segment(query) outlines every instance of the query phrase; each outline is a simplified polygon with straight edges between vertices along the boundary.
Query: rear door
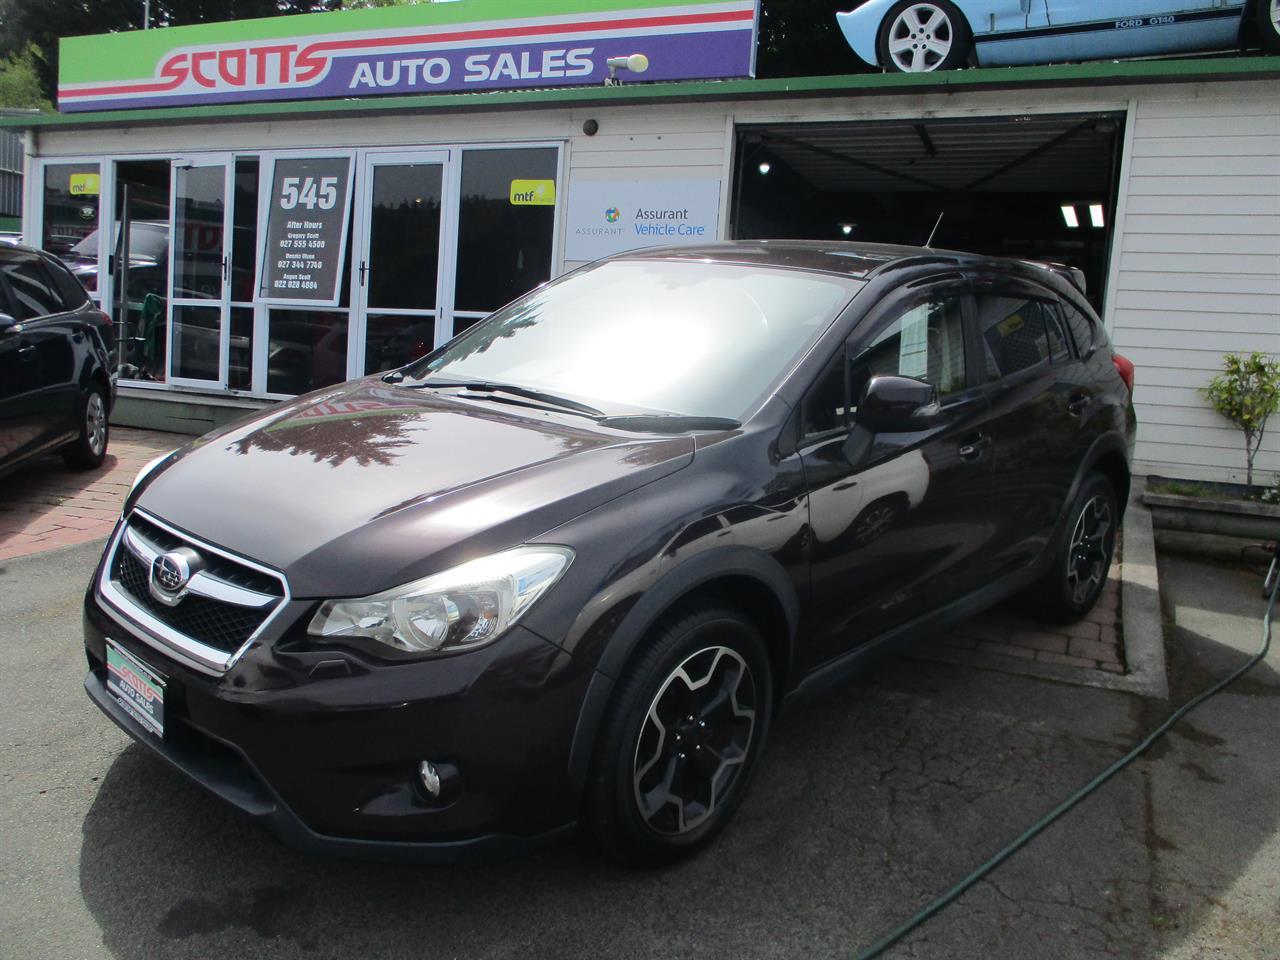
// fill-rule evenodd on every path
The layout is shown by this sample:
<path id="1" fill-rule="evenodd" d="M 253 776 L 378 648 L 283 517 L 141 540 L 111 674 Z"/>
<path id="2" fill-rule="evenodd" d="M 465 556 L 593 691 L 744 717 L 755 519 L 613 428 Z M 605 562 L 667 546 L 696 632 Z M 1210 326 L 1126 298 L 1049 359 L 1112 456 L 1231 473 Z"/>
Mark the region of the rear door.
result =
<path id="1" fill-rule="evenodd" d="M 829 660 L 974 588 L 976 580 L 969 566 L 989 541 L 993 465 L 990 445 L 981 431 L 988 406 L 981 387 L 970 382 L 963 321 L 967 299 L 962 278 L 953 276 L 903 289 L 889 296 L 858 328 L 803 401 L 800 449 L 810 496 L 812 605 L 815 619 L 814 665 Z M 927 430 L 911 433 L 873 435 L 855 423 L 856 403 L 873 374 L 900 374 L 928 381 L 937 388 L 943 414 Z"/>
<path id="2" fill-rule="evenodd" d="M 18 404 L 29 446 L 44 446 L 66 435 L 77 420 L 75 406 L 77 398 L 71 331 L 62 299 L 39 257 L 34 254 L 19 254 L 5 258 L 0 267 L 16 319 L 22 324 L 22 331 L 16 335 L 23 387 Z"/>
<path id="3" fill-rule="evenodd" d="M 1088 440 L 1084 427 L 1096 398 L 1085 371 L 1069 345 L 1056 295 L 1031 281 L 991 273 L 974 275 L 976 335 L 990 416 L 987 432 L 994 444 L 994 513 L 999 525 L 985 576 L 993 577 L 1022 568 L 1040 555 L 1062 513 Z"/>

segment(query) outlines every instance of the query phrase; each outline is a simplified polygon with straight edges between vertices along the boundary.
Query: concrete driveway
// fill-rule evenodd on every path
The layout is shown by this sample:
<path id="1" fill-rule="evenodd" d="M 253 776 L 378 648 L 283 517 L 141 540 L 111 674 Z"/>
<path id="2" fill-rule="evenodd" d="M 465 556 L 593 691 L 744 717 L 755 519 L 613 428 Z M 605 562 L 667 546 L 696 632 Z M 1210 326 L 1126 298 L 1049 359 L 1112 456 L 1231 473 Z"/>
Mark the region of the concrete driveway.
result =
<path id="1" fill-rule="evenodd" d="M 736 822 L 710 852 L 676 868 L 640 873 L 613 865 L 579 842 L 516 862 L 471 869 L 417 868 L 316 859 L 294 853 L 131 743 L 90 704 L 80 687 L 79 600 L 101 547 L 87 544 L 0 563 L 0 723 L 5 753 L 0 792 L 0 938 L 5 956 L 34 958 L 377 957 L 506 958 L 849 957 L 977 864 L 1112 759 L 1163 715 L 1168 705 L 1127 694 L 936 662 L 898 659 L 780 720 L 757 781 Z M 1280 873 L 1277 655 L 1243 687 L 1210 702 L 1161 745 L 887 956 L 926 958 L 1255 958 L 1280 954 L 1276 878 Z M 1255 644 L 1256 579 L 1234 571 L 1172 562 L 1165 577 L 1183 600 L 1172 606 L 1178 701 Z"/>

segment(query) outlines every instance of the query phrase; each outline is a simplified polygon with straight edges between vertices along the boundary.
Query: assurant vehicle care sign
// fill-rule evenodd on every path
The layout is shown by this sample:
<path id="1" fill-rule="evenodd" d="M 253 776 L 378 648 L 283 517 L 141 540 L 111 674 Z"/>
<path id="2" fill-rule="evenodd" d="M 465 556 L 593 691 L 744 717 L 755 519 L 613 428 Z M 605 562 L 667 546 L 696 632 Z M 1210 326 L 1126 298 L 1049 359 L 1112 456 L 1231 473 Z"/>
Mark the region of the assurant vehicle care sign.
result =
<path id="1" fill-rule="evenodd" d="M 646 82 L 753 76 L 759 0 L 713 0 L 697 4 L 682 0 L 461 0 L 453 2 L 258 19 L 62 39 L 58 105 L 63 112 L 171 106 L 593 84 L 608 77 L 607 58 L 642 53 L 650 59 Z"/>

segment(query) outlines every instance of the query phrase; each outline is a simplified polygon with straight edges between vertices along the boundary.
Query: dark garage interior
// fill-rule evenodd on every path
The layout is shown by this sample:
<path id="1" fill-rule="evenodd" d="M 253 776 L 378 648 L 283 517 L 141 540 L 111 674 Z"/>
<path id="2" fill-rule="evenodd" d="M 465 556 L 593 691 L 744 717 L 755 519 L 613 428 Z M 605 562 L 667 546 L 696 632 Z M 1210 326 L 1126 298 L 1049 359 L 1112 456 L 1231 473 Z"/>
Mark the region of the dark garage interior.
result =
<path id="1" fill-rule="evenodd" d="M 1124 129 L 1124 115 L 1107 113 L 739 126 L 732 236 L 741 239 L 841 239 L 923 245 L 935 228 L 934 247 L 1061 262 L 1084 270 L 1090 299 L 1099 308 L 1106 280 Z"/>

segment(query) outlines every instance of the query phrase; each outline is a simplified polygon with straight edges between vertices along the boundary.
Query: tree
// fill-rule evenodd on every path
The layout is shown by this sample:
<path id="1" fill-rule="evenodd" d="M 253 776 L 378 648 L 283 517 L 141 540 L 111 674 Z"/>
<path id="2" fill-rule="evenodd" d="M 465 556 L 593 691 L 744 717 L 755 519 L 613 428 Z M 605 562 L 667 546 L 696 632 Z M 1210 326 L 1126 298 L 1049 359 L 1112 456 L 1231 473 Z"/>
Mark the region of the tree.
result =
<path id="1" fill-rule="evenodd" d="M 1246 452 L 1246 488 L 1251 491 L 1253 486 L 1253 466 L 1255 457 L 1260 447 L 1269 417 L 1280 410 L 1280 362 L 1260 352 L 1248 354 L 1228 354 L 1223 357 L 1224 372 L 1213 380 L 1205 392 L 1210 403 L 1217 412 L 1232 422 L 1243 432 Z"/>
<path id="2" fill-rule="evenodd" d="M 812 76 L 866 72 L 872 69 L 860 60 L 849 47 L 837 24 L 836 13 L 856 9 L 865 0 L 763 0 L 757 54 L 757 76 L 765 77 Z"/>
<path id="3" fill-rule="evenodd" d="M 29 49 L 0 62 L 0 108 L 38 109 L 45 112 L 52 112 L 54 108 L 52 104 L 44 95 L 34 64 L 34 52 Z"/>
<path id="4" fill-rule="evenodd" d="M 143 25 L 143 0 L 0 0 L 0 57 L 9 58 L 30 50 L 32 63 L 44 97 L 50 101 L 56 101 L 58 41 L 62 37 L 140 29 Z M 342 7 L 341 0 L 151 0 L 151 26 L 160 27 L 315 12 Z"/>

